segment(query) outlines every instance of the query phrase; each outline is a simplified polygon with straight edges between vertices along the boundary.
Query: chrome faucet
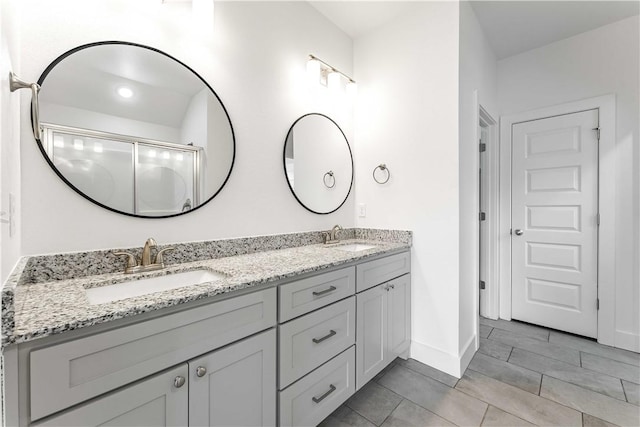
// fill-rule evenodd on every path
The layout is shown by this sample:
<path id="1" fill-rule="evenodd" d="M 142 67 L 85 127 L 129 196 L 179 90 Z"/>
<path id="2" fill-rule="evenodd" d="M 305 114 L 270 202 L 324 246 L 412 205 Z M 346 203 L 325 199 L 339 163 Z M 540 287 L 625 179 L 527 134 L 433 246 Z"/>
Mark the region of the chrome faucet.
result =
<path id="1" fill-rule="evenodd" d="M 119 256 L 127 256 L 127 263 L 124 272 L 127 274 L 144 272 L 158 270 L 165 268 L 164 259 L 164 253 L 176 249 L 173 247 L 164 248 L 158 251 L 153 262 L 151 260 L 152 258 L 151 253 L 152 249 L 158 247 L 154 238 L 148 238 L 143 248 L 141 257 L 139 263 L 136 256 L 128 252 L 115 252 L 112 254 Z"/>
<path id="2" fill-rule="evenodd" d="M 340 242 L 336 235 L 337 231 L 342 230 L 344 229 L 339 225 L 335 225 L 330 231 L 326 232 L 323 233 L 324 237 L 324 243 L 327 244 L 332 244 Z"/>

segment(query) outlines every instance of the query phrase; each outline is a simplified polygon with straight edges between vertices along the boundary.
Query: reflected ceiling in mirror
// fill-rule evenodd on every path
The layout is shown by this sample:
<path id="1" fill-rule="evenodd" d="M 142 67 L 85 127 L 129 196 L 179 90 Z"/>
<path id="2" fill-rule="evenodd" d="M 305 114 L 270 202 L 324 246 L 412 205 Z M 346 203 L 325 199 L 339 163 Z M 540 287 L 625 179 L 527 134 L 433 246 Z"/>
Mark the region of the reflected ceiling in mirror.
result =
<path id="1" fill-rule="evenodd" d="M 220 99 L 206 81 L 185 64 L 154 48 L 125 42 L 102 42 L 80 46 L 64 54 L 47 67 L 40 78 L 40 122 L 43 133 L 39 146 L 48 163 L 69 186 L 89 200 L 107 209 L 131 216 L 155 218 L 179 215 L 189 212 L 207 203 L 222 189 L 230 175 L 235 155 L 235 140 L 230 118 Z"/>
<path id="2" fill-rule="evenodd" d="M 331 119 L 323 114 L 311 113 L 298 118 L 289 129 L 284 146 L 284 169 L 288 184 L 293 194 L 300 204 L 308 210 L 318 214 L 326 214 L 336 211 L 344 204 L 351 190 L 353 179 L 353 161 L 351 149 L 345 135 L 338 125 Z"/>

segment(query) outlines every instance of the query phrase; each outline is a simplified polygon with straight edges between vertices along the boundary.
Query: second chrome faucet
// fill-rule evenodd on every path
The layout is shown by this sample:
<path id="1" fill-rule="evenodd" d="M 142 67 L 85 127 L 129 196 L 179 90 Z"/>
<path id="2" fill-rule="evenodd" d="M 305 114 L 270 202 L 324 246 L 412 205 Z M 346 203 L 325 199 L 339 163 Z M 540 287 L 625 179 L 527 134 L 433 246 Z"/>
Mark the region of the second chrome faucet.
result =
<path id="1" fill-rule="evenodd" d="M 114 255 L 127 257 L 127 263 L 124 272 L 128 274 L 131 273 L 137 273 L 158 270 L 165 268 L 164 259 L 164 253 L 165 253 L 176 248 L 172 247 L 163 248 L 157 252 L 154 260 L 152 262 L 152 253 L 151 255 L 152 248 L 156 248 L 157 244 L 154 238 L 148 238 L 143 248 L 141 257 L 139 263 L 136 256 L 128 252 L 114 252 Z"/>

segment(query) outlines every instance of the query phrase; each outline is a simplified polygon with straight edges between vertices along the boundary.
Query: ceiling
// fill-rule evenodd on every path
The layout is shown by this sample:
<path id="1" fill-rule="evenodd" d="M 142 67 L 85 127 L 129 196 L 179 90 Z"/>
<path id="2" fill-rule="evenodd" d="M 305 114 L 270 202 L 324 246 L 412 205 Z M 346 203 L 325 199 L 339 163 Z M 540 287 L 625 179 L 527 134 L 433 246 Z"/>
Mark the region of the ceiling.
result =
<path id="1" fill-rule="evenodd" d="M 470 1 L 471 5 L 496 55 L 500 59 L 542 46 L 640 13 L 640 2 L 636 1 Z M 309 3 L 337 26 L 354 39 L 404 14 L 409 13 L 421 2 L 418 1 L 310 1 Z"/>

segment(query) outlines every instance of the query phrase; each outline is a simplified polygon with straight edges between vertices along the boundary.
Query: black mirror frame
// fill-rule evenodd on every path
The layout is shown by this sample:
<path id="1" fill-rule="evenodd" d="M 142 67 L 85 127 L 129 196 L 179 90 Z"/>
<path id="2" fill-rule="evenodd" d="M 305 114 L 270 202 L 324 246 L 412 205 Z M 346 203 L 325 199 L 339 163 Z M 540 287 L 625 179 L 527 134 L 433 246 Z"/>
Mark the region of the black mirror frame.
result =
<path id="1" fill-rule="evenodd" d="M 300 205 L 309 211 L 315 214 L 324 215 L 330 214 L 337 211 L 339 209 L 345 204 L 352 190 L 354 179 L 354 165 L 353 154 L 348 140 L 342 129 L 340 127 L 332 118 L 320 113 L 307 113 L 296 119 L 289 129 L 285 138 L 283 153 L 283 169 L 285 180 L 291 192 Z M 289 181 L 286 170 L 286 143 L 296 123 L 306 117 L 313 115 L 320 116 L 329 120 L 336 126 L 343 136 L 349 152 L 351 164 L 351 180 L 349 189 L 343 201 L 334 209 L 328 212 L 319 212 L 312 209 L 305 205 L 296 194 Z"/>
<path id="2" fill-rule="evenodd" d="M 226 116 L 230 126 L 233 145 L 233 149 L 231 163 L 228 173 L 219 189 L 210 197 L 195 207 L 187 211 L 169 215 L 155 216 L 149 216 L 126 212 L 115 209 L 93 199 L 81 191 L 65 178 L 62 174 L 55 166 L 47 154 L 43 146 L 42 141 L 36 139 L 38 147 L 43 156 L 49 165 L 59 178 L 78 194 L 89 201 L 103 208 L 116 213 L 136 218 L 153 219 L 171 218 L 187 214 L 199 209 L 207 204 L 222 191 L 229 179 L 234 166 L 236 153 L 236 140 L 232 122 L 225 106 L 219 96 L 208 83 L 199 74 L 186 64 L 172 56 L 158 49 L 137 43 L 120 41 L 99 41 L 78 46 L 62 54 L 49 64 L 38 79 L 37 83 L 41 86 L 47 76 L 53 69 L 57 65 L 67 57 L 79 51 L 96 46 L 107 45 L 121 45 L 138 47 L 158 53 L 174 61 L 188 70 L 196 76 L 211 92 L 216 98 L 220 104 Z M 33 127 L 33 115 L 31 115 L 31 121 Z"/>

